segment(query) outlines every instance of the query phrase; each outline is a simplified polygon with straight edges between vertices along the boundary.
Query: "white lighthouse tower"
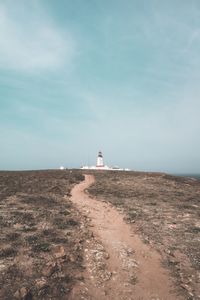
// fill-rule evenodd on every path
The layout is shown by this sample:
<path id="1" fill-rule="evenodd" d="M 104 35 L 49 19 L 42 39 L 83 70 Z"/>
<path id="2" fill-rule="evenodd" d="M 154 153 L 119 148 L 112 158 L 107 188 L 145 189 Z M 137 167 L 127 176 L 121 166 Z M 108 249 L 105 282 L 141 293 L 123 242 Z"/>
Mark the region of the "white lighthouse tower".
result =
<path id="1" fill-rule="evenodd" d="M 104 167 L 103 156 L 101 151 L 99 151 L 98 154 L 96 167 L 99 168 L 103 168 Z"/>

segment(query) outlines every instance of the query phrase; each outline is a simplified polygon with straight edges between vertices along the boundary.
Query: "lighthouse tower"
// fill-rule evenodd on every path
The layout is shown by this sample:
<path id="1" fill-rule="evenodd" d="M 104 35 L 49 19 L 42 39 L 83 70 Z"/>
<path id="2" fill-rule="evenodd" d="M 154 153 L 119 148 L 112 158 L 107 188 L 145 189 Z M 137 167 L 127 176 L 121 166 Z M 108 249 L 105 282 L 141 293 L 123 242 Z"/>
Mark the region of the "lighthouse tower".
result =
<path id="1" fill-rule="evenodd" d="M 103 156 L 101 151 L 99 151 L 98 154 L 96 167 L 99 168 L 100 168 L 104 167 Z"/>

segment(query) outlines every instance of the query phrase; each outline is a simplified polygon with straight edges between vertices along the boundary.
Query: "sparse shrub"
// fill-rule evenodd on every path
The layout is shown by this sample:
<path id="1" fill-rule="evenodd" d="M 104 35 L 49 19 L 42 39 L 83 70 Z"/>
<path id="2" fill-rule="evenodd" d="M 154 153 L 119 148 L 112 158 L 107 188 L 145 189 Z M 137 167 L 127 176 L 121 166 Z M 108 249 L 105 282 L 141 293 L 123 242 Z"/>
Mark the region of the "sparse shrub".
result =
<path id="1" fill-rule="evenodd" d="M 52 236 L 56 234 L 54 230 L 52 229 L 45 229 L 42 231 L 42 235 L 45 236 Z"/>
<path id="2" fill-rule="evenodd" d="M 5 220 L 3 216 L 0 216 L 0 227 L 3 228 L 1 227 L 5 227 L 9 226 L 8 222 Z"/>
<path id="3" fill-rule="evenodd" d="M 194 209 L 191 204 L 184 203 L 179 205 L 178 204 L 179 208 L 181 205 L 181 209 L 188 209 L 186 210 Z"/>
<path id="4" fill-rule="evenodd" d="M 12 247 L 7 247 L 9 248 L 5 248 L 1 250 L 0 251 L 0 258 L 4 258 L 14 256 L 18 255 L 17 254 L 17 250 Z"/>
<path id="5" fill-rule="evenodd" d="M 6 236 L 6 240 L 11 241 L 16 241 L 20 236 L 20 234 L 16 232 L 10 232 L 12 233 L 8 233 Z"/>
<path id="6" fill-rule="evenodd" d="M 56 244 L 64 244 L 68 242 L 68 239 L 66 238 L 62 238 L 61 236 L 61 238 L 56 236 L 52 236 L 50 240 L 52 240 L 50 241 Z"/>
<path id="7" fill-rule="evenodd" d="M 32 248 L 33 252 L 49 252 L 50 250 L 50 244 L 46 242 L 38 242 L 38 243 L 33 245 Z"/>
<path id="8" fill-rule="evenodd" d="M 200 231 L 200 227 L 194 226 L 192 226 L 188 228 L 187 231 L 193 233 L 199 233 Z"/>
<path id="9" fill-rule="evenodd" d="M 150 202 L 146 204 L 153 206 L 156 206 L 158 204 L 155 202 Z"/>
<path id="10" fill-rule="evenodd" d="M 75 220 L 71 219 L 70 219 L 65 223 L 69 226 L 76 226 L 80 224 Z"/>
<path id="11" fill-rule="evenodd" d="M 54 198 L 49 196 L 35 195 L 26 195 L 28 196 L 24 196 L 21 200 L 21 202 L 26 203 L 24 204 L 29 204 L 39 206 L 52 206 L 57 204 Z"/>
<path id="12" fill-rule="evenodd" d="M 22 227 L 21 231 L 26 232 L 30 232 L 37 231 L 37 227 L 33 226 L 23 226 L 23 229 Z"/>
<path id="13" fill-rule="evenodd" d="M 79 225 L 79 224 L 76 220 L 72 219 L 64 220 L 66 219 L 59 218 L 55 218 L 53 222 L 53 224 L 57 226 L 58 229 L 65 229 L 71 227 L 73 227 Z"/>
<path id="14" fill-rule="evenodd" d="M 30 244 L 35 244 L 38 240 L 39 239 L 38 236 L 34 235 L 32 235 L 27 237 L 26 236 L 26 241 Z"/>
<path id="15" fill-rule="evenodd" d="M 14 224 L 19 223 L 24 224 L 28 223 L 26 224 L 32 224 L 34 223 L 34 219 L 33 214 L 21 211 L 14 211 L 16 212 L 12 212 L 13 218 L 12 216 L 13 222 Z"/>
<path id="16" fill-rule="evenodd" d="M 60 214 L 65 216 L 70 215 L 70 211 L 66 210 L 58 212 L 60 213 Z"/>

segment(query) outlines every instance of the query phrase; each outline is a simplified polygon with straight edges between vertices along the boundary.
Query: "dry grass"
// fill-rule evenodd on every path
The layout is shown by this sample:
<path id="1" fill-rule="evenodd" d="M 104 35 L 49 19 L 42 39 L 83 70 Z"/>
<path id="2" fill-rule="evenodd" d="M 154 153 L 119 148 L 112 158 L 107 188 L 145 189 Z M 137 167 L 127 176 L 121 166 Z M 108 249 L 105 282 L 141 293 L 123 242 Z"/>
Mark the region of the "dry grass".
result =
<path id="1" fill-rule="evenodd" d="M 183 287 L 189 286 L 188 293 L 195 293 L 200 295 L 200 281 L 199 283 L 200 262 L 200 181 L 195 179 L 172 176 L 160 173 L 128 172 L 94 172 L 97 181 L 88 190 L 90 194 L 100 200 L 108 201 L 125 213 L 126 221 L 132 224 L 133 230 L 139 234 L 145 242 L 154 245 L 162 255 L 164 265 L 171 269 L 172 273 Z"/>
<path id="2" fill-rule="evenodd" d="M 86 232 L 79 227 L 84 220 L 73 206 L 69 199 L 62 196 L 69 194 L 73 184 L 80 182 L 84 177 L 77 171 L 66 171 L 1 172 L 0 173 L 0 225 L 2 229 L 0 235 L 0 299 L 40 299 L 66 299 L 76 279 L 76 277 L 82 268 L 82 243 Z"/>

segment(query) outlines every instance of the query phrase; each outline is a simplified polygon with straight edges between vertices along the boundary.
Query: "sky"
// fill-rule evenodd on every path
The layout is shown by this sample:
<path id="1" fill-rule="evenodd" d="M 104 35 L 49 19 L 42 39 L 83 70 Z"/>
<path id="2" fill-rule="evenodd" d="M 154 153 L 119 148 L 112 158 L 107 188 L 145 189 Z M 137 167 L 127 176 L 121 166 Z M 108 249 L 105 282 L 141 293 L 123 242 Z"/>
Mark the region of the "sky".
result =
<path id="1" fill-rule="evenodd" d="M 96 164 L 96 157 L 99 150 L 103 152 L 105 163 L 135 170 L 148 171 L 159 171 L 173 173 L 200 173 L 200 0 L 194 0 L 72 0 L 17 0 L 0 0 L 0 170 L 42 169 L 57 168 L 62 165 L 69 168 Z"/>

